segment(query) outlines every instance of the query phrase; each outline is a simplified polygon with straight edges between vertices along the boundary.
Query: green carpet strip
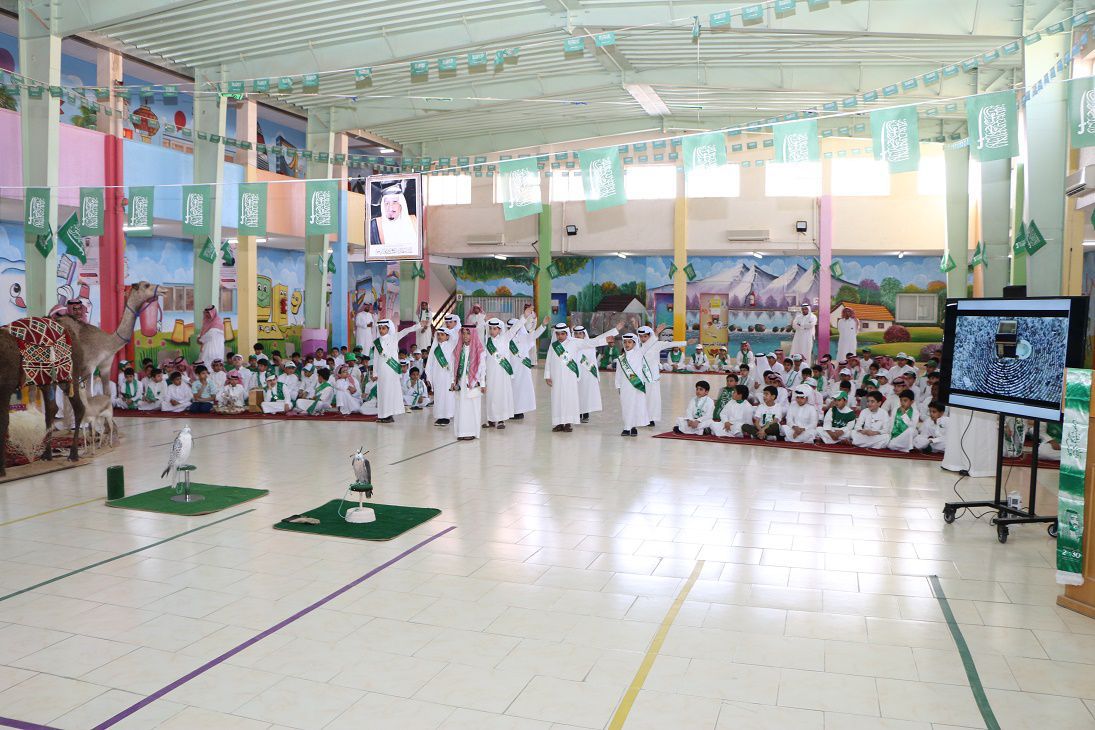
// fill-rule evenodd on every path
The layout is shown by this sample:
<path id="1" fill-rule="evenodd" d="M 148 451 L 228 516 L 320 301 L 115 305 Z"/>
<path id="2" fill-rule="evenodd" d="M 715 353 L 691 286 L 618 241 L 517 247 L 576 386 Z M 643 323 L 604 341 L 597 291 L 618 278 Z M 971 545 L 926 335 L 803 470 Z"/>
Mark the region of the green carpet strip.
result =
<path id="1" fill-rule="evenodd" d="M 233 515 L 216 520 L 209 523 L 157 541 L 145 546 L 102 560 L 14 592 L 0 596 L 0 602 L 23 594 L 97 567 L 135 554 L 219 524 L 254 511 L 254 509 L 248 509 Z"/>
<path id="2" fill-rule="evenodd" d="M 333 500 L 317 508 L 300 514 L 317 519 L 321 522 L 315 525 L 299 523 L 280 522 L 274 525 L 275 529 L 330 536 L 377 541 L 390 540 L 442 513 L 440 509 L 398 506 L 366 502 L 365 505 L 375 511 L 376 521 L 369 523 L 347 523 L 343 517 L 348 509 L 357 507 L 357 501 Z"/>
<path id="3" fill-rule="evenodd" d="M 165 487 L 106 502 L 107 506 L 111 507 L 187 516 L 195 516 L 216 512 L 266 495 L 270 491 L 259 489 L 192 483 L 190 489 L 192 494 L 204 496 L 204 500 L 196 502 L 175 502 L 170 499 L 178 493 L 171 487 Z"/>
<path id="4" fill-rule="evenodd" d="M 940 582 L 937 576 L 932 575 L 927 577 L 933 593 L 939 604 L 962 661 L 967 677 L 977 705 L 985 723 L 987 730 L 1000 730 L 1000 726 L 991 707 L 978 673 L 970 651 L 951 609 Z"/>

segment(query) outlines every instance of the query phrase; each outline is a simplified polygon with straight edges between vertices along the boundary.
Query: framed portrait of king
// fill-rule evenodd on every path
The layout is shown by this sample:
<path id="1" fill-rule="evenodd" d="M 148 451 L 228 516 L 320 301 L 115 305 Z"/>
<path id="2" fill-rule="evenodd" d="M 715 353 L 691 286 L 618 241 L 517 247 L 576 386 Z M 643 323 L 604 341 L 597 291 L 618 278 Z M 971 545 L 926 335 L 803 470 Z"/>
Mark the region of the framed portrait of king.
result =
<path id="1" fill-rule="evenodd" d="M 366 185 L 367 201 L 365 231 L 366 261 L 422 260 L 424 241 L 422 179 L 419 173 L 368 176 Z"/>

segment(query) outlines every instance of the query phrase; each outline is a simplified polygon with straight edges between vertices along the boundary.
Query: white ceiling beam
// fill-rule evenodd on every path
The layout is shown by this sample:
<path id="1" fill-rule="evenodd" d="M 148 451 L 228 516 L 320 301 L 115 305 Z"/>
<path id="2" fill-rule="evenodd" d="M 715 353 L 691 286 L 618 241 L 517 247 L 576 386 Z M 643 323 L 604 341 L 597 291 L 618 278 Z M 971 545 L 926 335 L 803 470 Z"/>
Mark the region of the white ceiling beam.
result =
<path id="1" fill-rule="evenodd" d="M 35 6 L 36 12 L 49 14 L 49 8 L 53 7 L 57 33 L 63 37 L 90 30 L 104 29 L 125 22 L 140 21 L 144 23 L 155 23 L 157 18 L 164 17 L 188 7 L 200 4 L 202 0 L 83 0 L 32 0 L 30 5 Z"/>

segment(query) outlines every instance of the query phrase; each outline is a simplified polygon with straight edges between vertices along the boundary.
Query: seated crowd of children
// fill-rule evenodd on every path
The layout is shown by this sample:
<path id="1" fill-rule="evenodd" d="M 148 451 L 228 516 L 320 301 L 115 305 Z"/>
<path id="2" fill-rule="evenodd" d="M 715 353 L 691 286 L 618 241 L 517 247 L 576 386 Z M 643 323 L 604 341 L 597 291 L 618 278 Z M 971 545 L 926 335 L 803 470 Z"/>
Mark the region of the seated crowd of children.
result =
<path id="1" fill-rule="evenodd" d="M 942 453 L 945 449 L 947 418 L 945 405 L 939 400 L 939 376 L 935 360 L 926 363 L 924 378 L 908 355 L 899 352 L 890 368 L 870 359 L 868 351 L 863 361 L 852 355 L 835 367 L 826 356 L 815 366 L 804 365 L 797 355 L 780 363 L 776 353 L 756 356 L 756 369 L 745 363 L 725 377 L 726 383 L 716 398 L 711 398 L 709 382 L 700 381 L 684 415 L 672 430 L 679 434 L 701 434 L 727 438 L 747 438 L 827 445 L 846 444 L 869 449 L 887 449 L 903 452 Z"/>
<path id="2" fill-rule="evenodd" d="M 119 381 L 111 383 L 112 403 L 118 409 L 147 411 L 232 414 L 248 411 L 278 414 L 318 415 L 328 413 L 375 415 L 377 411 L 377 386 L 372 374 L 369 356 L 363 354 L 361 347 L 333 349 L 329 353 L 321 349 L 306 357 L 296 353 L 285 358 L 276 350 L 268 357 L 259 343 L 247 360 L 239 353 L 229 354 L 227 361 L 215 360 L 208 367 L 201 362 L 190 365 L 180 358 L 163 369 L 155 367 L 151 359 L 144 359 L 138 372 L 128 361 L 121 362 Z M 409 410 L 419 410 L 430 403 L 430 391 L 424 377 L 424 353 L 400 354 L 404 403 Z"/>

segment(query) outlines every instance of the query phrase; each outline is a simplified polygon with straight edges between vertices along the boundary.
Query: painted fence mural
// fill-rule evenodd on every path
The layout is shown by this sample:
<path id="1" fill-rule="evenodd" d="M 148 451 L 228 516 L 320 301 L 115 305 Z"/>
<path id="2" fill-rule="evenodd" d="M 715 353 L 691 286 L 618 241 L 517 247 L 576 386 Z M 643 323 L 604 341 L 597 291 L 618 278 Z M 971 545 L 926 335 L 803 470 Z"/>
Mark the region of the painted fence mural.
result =
<path id="1" fill-rule="evenodd" d="M 768 256 L 762 259 L 751 257 L 696 257 L 689 260 L 697 276 L 687 286 L 687 337 L 700 339 L 706 345 L 726 345 L 733 351 L 747 338 L 756 351 L 767 351 L 788 343 L 793 312 L 804 303 L 818 310 L 819 281 L 813 257 Z M 842 275 L 833 277 L 831 300 L 819 315 L 822 323 L 840 316 L 842 308 L 849 305 L 861 320 L 860 341 L 887 355 L 911 349 L 918 357 L 940 343 L 945 283 L 940 275 L 936 256 L 857 256 L 837 258 Z M 638 312 L 658 323 L 672 325 L 673 289 L 670 273 L 673 258 L 665 256 L 617 258 L 572 256 L 554 259 L 561 272 L 552 282 L 552 315 L 555 322 L 575 313 L 596 331 L 607 316 L 597 310 Z M 511 297 L 535 297 L 535 283 L 529 272 L 533 259 L 517 258 L 505 259 L 469 259 L 454 269 L 458 291 L 464 298 Z"/>

